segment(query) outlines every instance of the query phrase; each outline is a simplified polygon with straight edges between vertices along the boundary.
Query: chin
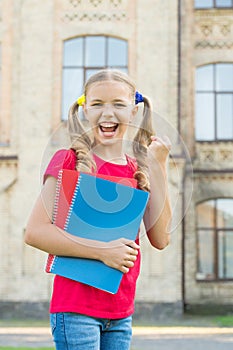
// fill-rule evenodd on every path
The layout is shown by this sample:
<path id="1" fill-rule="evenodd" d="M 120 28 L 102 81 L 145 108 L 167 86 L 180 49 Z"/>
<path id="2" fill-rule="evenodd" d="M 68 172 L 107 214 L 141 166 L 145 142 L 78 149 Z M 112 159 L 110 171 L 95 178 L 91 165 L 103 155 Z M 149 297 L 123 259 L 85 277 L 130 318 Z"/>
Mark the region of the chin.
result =
<path id="1" fill-rule="evenodd" d="M 103 139 L 102 137 L 101 139 L 99 138 L 97 139 L 96 140 L 97 144 L 102 144 L 100 145 L 108 146 L 113 145 L 119 142 L 120 141 L 122 141 L 122 139 L 116 138 Z"/>

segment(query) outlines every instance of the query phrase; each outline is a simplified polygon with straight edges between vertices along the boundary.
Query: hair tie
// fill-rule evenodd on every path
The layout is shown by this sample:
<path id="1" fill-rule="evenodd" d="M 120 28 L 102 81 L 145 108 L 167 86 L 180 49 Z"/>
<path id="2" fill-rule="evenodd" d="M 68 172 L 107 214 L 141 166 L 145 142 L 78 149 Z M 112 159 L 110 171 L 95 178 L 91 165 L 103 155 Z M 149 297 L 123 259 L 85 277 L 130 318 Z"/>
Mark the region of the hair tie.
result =
<path id="1" fill-rule="evenodd" d="M 142 103 L 140 102 L 144 102 L 144 99 L 142 94 L 141 94 L 137 91 L 136 90 L 135 97 L 135 104 Z"/>
<path id="2" fill-rule="evenodd" d="M 85 103 L 86 99 L 84 94 L 83 94 L 77 99 L 77 103 L 80 107 L 81 106 Z"/>

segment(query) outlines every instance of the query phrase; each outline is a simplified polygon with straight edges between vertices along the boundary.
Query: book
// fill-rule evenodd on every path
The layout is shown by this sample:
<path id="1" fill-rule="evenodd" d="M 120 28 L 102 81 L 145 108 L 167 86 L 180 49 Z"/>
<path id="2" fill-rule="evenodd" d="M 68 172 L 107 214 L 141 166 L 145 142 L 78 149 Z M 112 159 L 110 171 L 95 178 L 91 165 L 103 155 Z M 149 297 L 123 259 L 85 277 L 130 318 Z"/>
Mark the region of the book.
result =
<path id="1" fill-rule="evenodd" d="M 72 199 L 72 198 L 79 175 L 79 172 L 75 170 L 61 169 L 59 172 L 57 181 L 55 201 L 54 204 L 53 218 L 52 220 L 55 225 L 60 228 L 64 229 L 65 222 Z M 133 178 L 126 178 L 118 177 L 110 175 L 102 174 L 92 174 L 93 176 L 97 176 L 105 179 L 121 183 L 129 186 L 136 187 L 137 185 L 137 180 Z M 55 259 L 55 255 L 49 254 L 48 257 L 45 268 L 45 271 L 49 273 L 52 264 L 54 259 Z"/>
<path id="2" fill-rule="evenodd" d="M 58 228 L 64 229 L 65 222 L 72 199 L 72 198 L 79 175 L 79 172 L 75 170 L 61 169 L 58 176 L 57 183 L 55 201 L 54 205 L 53 218 L 53 222 Z M 105 179 L 117 182 L 134 187 L 138 186 L 137 185 L 137 180 L 133 178 L 123 178 L 110 175 L 102 174 L 92 174 L 93 176 L 97 176 Z M 55 255 L 49 254 L 48 257 L 45 269 L 46 272 L 50 272 L 50 267 L 53 262 Z"/>
<path id="3" fill-rule="evenodd" d="M 104 175 L 95 175 L 69 170 L 62 169 L 59 173 L 57 184 L 53 220 L 56 225 L 69 233 L 79 237 L 106 242 L 118 239 L 122 237 L 131 240 L 135 240 L 137 236 L 142 218 L 148 201 L 149 194 L 136 188 L 136 183 L 134 179 L 115 177 Z M 47 260 L 46 268 L 46 272 L 52 273 L 81 282 L 108 292 L 115 294 L 119 287 L 123 275 L 122 271 L 112 268 L 97 260 L 81 258 L 61 256 L 54 256 L 50 254 Z"/>

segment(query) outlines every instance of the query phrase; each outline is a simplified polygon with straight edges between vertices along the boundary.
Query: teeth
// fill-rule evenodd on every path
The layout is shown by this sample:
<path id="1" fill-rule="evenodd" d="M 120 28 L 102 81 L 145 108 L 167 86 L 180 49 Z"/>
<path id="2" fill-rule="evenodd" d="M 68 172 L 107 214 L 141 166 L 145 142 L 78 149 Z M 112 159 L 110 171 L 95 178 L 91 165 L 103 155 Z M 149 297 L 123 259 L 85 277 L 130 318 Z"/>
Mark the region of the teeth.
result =
<path id="1" fill-rule="evenodd" d="M 105 123 L 100 123 L 100 126 L 105 128 L 109 128 L 114 127 L 118 124 L 117 123 L 103 122 Z"/>

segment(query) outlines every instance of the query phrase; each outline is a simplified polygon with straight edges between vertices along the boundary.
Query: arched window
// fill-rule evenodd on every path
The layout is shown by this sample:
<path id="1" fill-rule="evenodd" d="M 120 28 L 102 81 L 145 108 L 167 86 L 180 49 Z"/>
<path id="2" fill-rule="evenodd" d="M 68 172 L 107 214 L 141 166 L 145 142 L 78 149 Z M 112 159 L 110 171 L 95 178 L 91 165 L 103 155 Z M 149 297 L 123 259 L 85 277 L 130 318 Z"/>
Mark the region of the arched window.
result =
<path id="1" fill-rule="evenodd" d="M 62 98 L 62 118 L 63 120 L 67 119 L 68 111 L 71 105 L 83 92 L 83 86 L 85 81 L 94 73 L 103 68 L 116 68 L 127 72 L 128 68 L 128 46 L 127 41 L 107 36 L 84 36 L 64 41 L 63 50 L 63 75 Z"/>
<path id="2" fill-rule="evenodd" d="M 233 0 L 195 0 L 195 8 L 198 9 L 215 8 L 232 8 L 233 6 Z"/>
<path id="3" fill-rule="evenodd" d="M 219 198 L 217 199 L 209 200 L 201 203 L 196 206 L 197 232 L 197 280 L 214 280 L 233 279 L 233 198 Z"/>
<path id="4" fill-rule="evenodd" d="M 204 141 L 233 140 L 233 63 L 219 63 L 217 64 L 211 64 L 199 67 L 196 70 L 196 120 L 195 125 L 196 141 Z"/>

